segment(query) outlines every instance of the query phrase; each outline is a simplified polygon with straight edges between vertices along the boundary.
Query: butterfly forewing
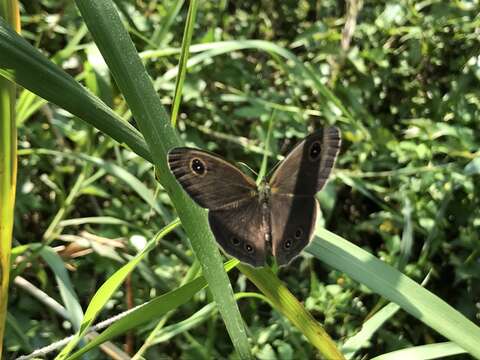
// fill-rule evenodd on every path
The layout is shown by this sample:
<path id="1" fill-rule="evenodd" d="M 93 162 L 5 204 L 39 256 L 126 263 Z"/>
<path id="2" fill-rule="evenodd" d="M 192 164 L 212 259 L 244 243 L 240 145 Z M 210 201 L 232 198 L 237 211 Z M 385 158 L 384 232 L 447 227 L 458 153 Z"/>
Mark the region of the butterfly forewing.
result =
<path id="1" fill-rule="evenodd" d="M 195 149 L 187 148 L 174 148 L 168 154 L 168 162 L 171 171 L 188 194 L 201 206 L 208 209 L 213 210 L 238 206 L 241 203 L 252 199 L 257 196 L 257 188 L 255 182 L 231 164 L 217 156 L 207 152 Z"/>
<path id="2" fill-rule="evenodd" d="M 269 182 L 272 193 L 283 194 L 289 194 L 299 196 L 313 196 L 323 188 L 332 170 L 341 142 L 339 129 L 335 127 L 328 127 L 321 131 L 316 132 L 308 136 L 293 149 L 279 165 Z"/>

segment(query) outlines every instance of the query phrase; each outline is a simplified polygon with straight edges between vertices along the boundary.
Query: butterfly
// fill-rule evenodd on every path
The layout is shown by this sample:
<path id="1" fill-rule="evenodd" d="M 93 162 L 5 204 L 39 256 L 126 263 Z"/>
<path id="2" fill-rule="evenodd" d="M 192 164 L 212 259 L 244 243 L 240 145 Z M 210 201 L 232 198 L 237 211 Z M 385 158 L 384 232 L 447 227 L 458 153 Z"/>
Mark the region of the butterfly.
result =
<path id="1" fill-rule="evenodd" d="M 300 253 L 312 238 L 319 206 L 315 194 L 323 188 L 327 181 L 334 165 L 341 143 L 341 133 L 337 127 L 328 127 L 306 136 L 277 166 L 273 174 L 257 186 L 256 182 L 242 172 L 236 167 L 219 156 L 212 153 L 192 148 L 180 147 L 171 149 L 168 154 L 168 162 L 170 170 L 182 187 L 198 205 L 209 210 L 208 217 L 211 230 L 217 242 L 226 253 L 254 267 L 264 266 L 271 255 L 275 256 L 278 266 L 287 264 Z"/>

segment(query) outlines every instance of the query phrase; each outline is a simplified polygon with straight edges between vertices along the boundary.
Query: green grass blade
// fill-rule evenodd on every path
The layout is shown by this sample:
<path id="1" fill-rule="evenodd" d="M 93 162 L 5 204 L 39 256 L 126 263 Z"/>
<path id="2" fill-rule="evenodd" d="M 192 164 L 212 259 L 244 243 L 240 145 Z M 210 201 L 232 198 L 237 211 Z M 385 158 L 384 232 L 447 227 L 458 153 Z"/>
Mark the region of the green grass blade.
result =
<path id="1" fill-rule="evenodd" d="M 7 311 L 9 279 L 10 277 L 10 262 L 14 213 L 16 174 L 17 159 L 16 158 L 16 133 L 14 109 L 15 95 L 15 91 L 14 84 L 4 79 L 0 79 L 0 354 L 1 354 Z"/>
<path id="2" fill-rule="evenodd" d="M 55 275 L 55 279 L 57 283 L 63 302 L 75 331 L 79 331 L 81 322 L 83 316 L 83 312 L 77 296 L 70 280 L 68 273 L 65 268 L 64 263 L 60 256 L 50 247 L 46 246 L 40 252 L 40 254 L 52 270 Z"/>
<path id="3" fill-rule="evenodd" d="M 37 111 L 44 105 L 48 102 L 47 101 L 37 96 L 37 95 L 26 89 L 24 89 L 21 93 L 17 100 L 16 113 L 17 114 L 16 119 L 17 126 L 21 126 L 29 117 Z"/>
<path id="4" fill-rule="evenodd" d="M 8 295 L 10 275 L 10 265 L 14 218 L 15 197 L 16 193 L 17 165 L 17 133 L 15 117 L 15 97 L 16 88 L 14 84 L 0 77 L 0 357 L 2 356 L 3 350 L 5 327 L 7 315 Z M 19 19 L 18 6 L 15 0 L 0 0 L 0 20 L 3 21 L 2 17 L 8 20 L 11 24 L 15 24 L 19 32 Z"/>
<path id="5" fill-rule="evenodd" d="M 273 110 L 271 115 L 269 119 L 266 140 L 265 139 L 264 151 L 262 161 L 259 173 L 258 174 L 257 181 L 257 185 L 260 184 L 263 179 L 265 179 L 267 173 L 268 159 L 268 158 L 271 153 L 269 148 L 270 144 L 270 140 L 272 135 L 274 123 L 275 115 L 275 110 Z"/>
<path id="6" fill-rule="evenodd" d="M 7 313 L 7 325 L 9 326 L 10 330 L 12 333 L 18 340 L 20 344 L 22 349 L 26 352 L 32 352 L 33 348 L 29 341 L 29 338 L 22 327 L 22 325 L 14 316 L 9 313 Z"/>
<path id="7" fill-rule="evenodd" d="M 197 10 L 197 0 L 191 0 L 189 6 L 184 34 L 182 42 L 179 64 L 179 72 L 177 76 L 175 87 L 175 91 L 173 101 L 171 113 L 171 123 L 173 127 L 176 127 L 177 118 L 182 96 L 182 91 L 185 78 L 186 74 L 186 67 L 187 61 L 189 57 L 189 50 L 194 27 L 195 23 L 195 19 Z"/>
<path id="8" fill-rule="evenodd" d="M 480 172 L 480 157 L 477 157 L 471 161 L 465 166 L 464 171 L 465 174 L 470 176 L 471 175 L 479 174 Z"/>
<path id="9" fill-rule="evenodd" d="M 95 217 L 73 218 L 60 221 L 60 227 L 77 226 L 87 224 L 122 225 L 129 227 L 135 227 L 135 226 L 124 220 L 118 218 L 107 216 L 99 216 Z"/>
<path id="10" fill-rule="evenodd" d="M 401 308 L 396 304 L 390 303 L 384 307 L 363 324 L 361 330 L 356 334 L 350 338 L 344 343 L 342 347 L 342 351 L 346 359 L 351 359 L 356 352 L 363 346 L 361 345 L 367 344 L 369 340 L 381 326 L 397 312 Z"/>
<path id="11" fill-rule="evenodd" d="M 401 242 L 400 249 L 400 254 L 398 264 L 398 270 L 402 272 L 410 259 L 411 254 L 414 240 L 413 237 L 414 235 L 412 221 L 412 206 L 409 198 L 406 198 L 402 213 L 404 217 L 404 225 Z"/>
<path id="12" fill-rule="evenodd" d="M 238 267 L 262 292 L 268 299 L 275 309 L 290 320 L 307 338 L 311 344 L 317 348 L 326 359 L 345 359 L 339 351 L 333 341 L 323 328 L 272 272 L 269 268 L 255 269 L 247 265 L 239 264 Z"/>
<path id="13" fill-rule="evenodd" d="M 363 324 L 361 330 L 356 334 L 348 339 L 342 346 L 342 351 L 347 359 L 351 359 L 362 347 L 370 344 L 370 340 L 377 331 L 387 321 L 400 309 L 400 306 L 394 303 L 390 303 L 378 311 Z M 427 284 L 430 277 L 430 272 L 422 282 L 422 287 Z M 381 298 L 380 302 L 385 301 L 385 299 Z"/>
<path id="14" fill-rule="evenodd" d="M 161 25 L 154 33 L 151 40 L 155 44 L 157 44 L 156 48 L 161 48 L 166 45 L 168 40 L 167 35 L 171 27 L 179 13 L 185 1 L 186 0 L 176 0 L 171 6 L 164 20 Z"/>
<path id="15" fill-rule="evenodd" d="M 238 309 L 229 280 L 223 269 L 220 253 L 211 233 L 208 224 L 205 211 L 194 205 L 193 201 L 188 197 L 170 172 L 166 160 L 167 153 L 172 147 L 182 145 L 175 131 L 169 124 L 169 117 L 160 102 L 159 98 L 130 38 L 123 25 L 116 10 L 111 1 L 94 2 L 82 0 L 78 0 L 77 5 L 95 41 L 111 71 L 118 86 L 121 90 L 149 147 L 155 164 L 161 176 L 161 183 L 169 194 L 191 242 L 192 247 L 202 266 L 203 272 L 231 339 L 240 357 L 245 359 L 251 358 L 249 345 L 244 324 Z"/>
<path id="16" fill-rule="evenodd" d="M 163 329 L 157 334 L 153 340 L 150 345 L 152 345 L 167 341 L 174 337 L 199 325 L 209 319 L 216 310 L 215 303 L 209 303 L 189 317 L 188 318 L 174 324 L 168 326 Z"/>
<path id="17" fill-rule="evenodd" d="M 25 88 L 20 94 L 17 100 L 16 113 L 16 118 L 17 126 L 21 126 L 24 122 L 42 106 L 48 102 Z M 53 56 L 52 61 L 58 64 L 72 55 L 77 49 L 77 47 L 86 34 L 86 26 L 83 24 L 76 32 L 64 48 L 63 48 Z"/>
<path id="18" fill-rule="evenodd" d="M 191 297 L 207 285 L 203 275 L 178 288 L 156 298 L 141 306 L 134 309 L 124 317 L 114 323 L 93 340 L 77 352 L 68 357 L 68 360 L 72 360 L 77 358 L 96 346 L 117 336 L 124 333 L 129 330 L 159 317 L 189 301 Z M 239 262 L 235 260 L 231 260 L 225 264 L 225 271 L 230 271 Z"/>
<path id="19" fill-rule="evenodd" d="M 0 17 L 0 67 L 0 75 L 28 89 L 39 96 L 61 107 L 82 119 L 119 142 L 127 144 L 135 152 L 147 160 L 151 159 L 149 151 L 140 133 L 132 126 L 124 121 L 112 110 L 77 82 L 73 78 L 52 62 L 11 29 L 11 27 Z"/>
<path id="20" fill-rule="evenodd" d="M 210 319 L 213 313 L 216 313 L 217 309 L 213 302 L 206 305 L 188 318 L 168 326 L 162 329 L 155 335 L 150 344 L 150 346 L 156 344 L 167 341 L 176 336 L 182 333 L 198 326 L 207 320 Z M 244 298 L 248 297 L 253 298 L 257 298 L 261 300 L 266 302 L 271 305 L 271 303 L 266 297 L 261 294 L 257 293 L 236 293 L 235 295 L 236 299 Z"/>
<path id="21" fill-rule="evenodd" d="M 332 267 L 345 273 L 357 281 L 365 285 L 375 292 L 397 304 L 403 309 L 450 340 L 462 347 L 475 357 L 480 358 L 480 328 L 470 321 L 444 301 L 394 268 L 383 262 L 364 250 L 337 235 L 332 233 L 325 229 L 317 229 L 315 238 L 306 250 L 314 256 Z"/>
<path id="22" fill-rule="evenodd" d="M 213 57 L 236 51 L 250 49 L 254 49 L 267 52 L 271 52 L 282 57 L 286 60 L 290 60 L 297 66 L 303 68 L 303 64 L 299 60 L 294 54 L 280 46 L 279 46 L 272 42 L 260 40 L 238 40 L 236 41 L 229 41 L 217 42 L 192 46 L 190 50 L 192 52 L 201 52 L 201 53 L 190 58 L 187 63 L 187 67 L 191 67 L 199 64 Z M 179 71 L 178 66 L 166 72 L 160 81 L 170 80 L 176 77 Z M 152 56 L 155 52 L 151 52 L 147 55 Z"/>
<path id="23" fill-rule="evenodd" d="M 419 360 L 440 359 L 449 356 L 465 353 L 465 350 L 460 347 L 454 343 L 450 342 L 444 342 L 446 343 L 441 343 L 419 346 L 401 350 L 399 350 L 374 357 L 372 360 L 402 360 L 406 359 L 411 360 Z"/>
<path id="24" fill-rule="evenodd" d="M 278 56 L 285 60 L 289 60 L 298 71 L 301 76 L 294 78 L 298 81 L 305 82 L 306 79 L 310 81 L 321 96 L 321 103 L 330 102 L 339 109 L 345 119 L 339 118 L 340 121 L 345 121 L 349 123 L 360 131 L 364 137 L 368 139 L 370 137 L 369 133 L 361 122 L 357 120 L 343 104 L 339 98 L 326 86 L 322 82 L 315 70 L 310 66 L 303 63 L 291 52 L 280 46 L 272 42 L 260 40 L 238 40 L 236 41 L 228 41 L 194 45 L 190 49 L 191 52 L 202 52 L 201 54 L 191 57 L 187 63 L 187 68 L 197 65 L 213 57 L 235 51 L 250 49 L 254 49 L 273 54 L 272 57 Z M 163 78 L 158 81 L 168 81 L 174 78 L 179 73 L 179 68 L 175 67 L 165 73 Z M 163 53 L 159 52 L 157 54 L 165 55 L 174 52 L 173 48 L 168 51 Z M 144 55 L 149 57 L 154 56 L 155 52 L 150 51 Z M 281 64 L 283 68 L 287 69 L 290 67 L 285 64 Z"/>
<path id="25" fill-rule="evenodd" d="M 157 233 L 155 237 L 150 240 L 143 250 L 139 253 L 130 261 L 114 273 L 96 292 L 89 304 L 82 321 L 80 329 L 66 346 L 62 350 L 56 358 L 58 360 L 67 358 L 68 355 L 76 345 L 81 338 L 85 335 L 88 329 L 92 324 L 98 314 L 116 290 L 122 283 L 128 275 L 138 264 L 145 256 L 150 251 L 157 245 L 158 241 L 173 230 L 180 222 L 176 220 Z"/>
<path id="26" fill-rule="evenodd" d="M 71 153 L 47 149 L 26 149 L 18 151 L 20 156 L 33 154 L 48 155 L 86 161 L 95 165 L 117 178 L 128 185 L 153 209 L 164 219 L 168 219 L 169 217 L 159 202 L 157 202 L 153 192 L 140 180 L 124 168 L 97 157 L 91 156 L 85 154 Z"/>

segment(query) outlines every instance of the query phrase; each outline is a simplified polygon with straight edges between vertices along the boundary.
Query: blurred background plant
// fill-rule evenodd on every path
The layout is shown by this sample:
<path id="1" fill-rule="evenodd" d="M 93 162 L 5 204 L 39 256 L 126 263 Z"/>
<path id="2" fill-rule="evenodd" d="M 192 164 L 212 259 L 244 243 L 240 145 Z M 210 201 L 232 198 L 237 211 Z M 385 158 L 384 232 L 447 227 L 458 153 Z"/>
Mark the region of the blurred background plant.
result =
<path id="1" fill-rule="evenodd" d="M 200 3 L 197 11 L 190 58 L 177 125 L 187 145 L 208 149 L 259 170 L 271 114 L 275 109 L 275 122 L 268 146 L 273 154 L 282 155 L 310 130 L 333 123 L 343 130 L 343 144 L 334 178 L 320 195 L 324 227 L 360 246 L 420 282 L 430 273 L 427 287 L 475 323 L 480 323 L 480 202 L 479 198 L 480 58 L 480 5 L 478 1 L 388 1 L 384 2 L 340 1 L 224 1 Z M 152 165 L 64 110 L 20 90 L 17 105 L 19 160 L 13 259 L 15 273 L 58 300 L 58 292 L 47 260 L 29 261 L 33 250 L 21 246 L 45 240 L 63 257 L 81 306 L 86 306 L 99 285 L 150 238 L 176 216 L 167 195 L 156 183 Z M 57 0 L 21 1 L 22 36 L 92 91 L 126 120 L 132 119 L 128 108 L 91 39 L 73 2 Z M 334 339 L 350 338 L 385 303 L 381 296 L 306 254 L 277 274 Z M 116 4 L 165 106 L 171 107 L 178 61 L 188 6 L 183 1 L 117 0 Z M 153 360 L 158 352 L 174 358 L 226 358 L 234 352 L 215 309 L 205 303 L 211 300 L 208 291 L 201 291 L 169 319 L 174 324 L 161 329 L 144 355 Z M 106 318 L 177 287 L 195 260 L 181 230 L 168 234 L 107 304 Z M 17 282 L 11 288 L 5 349 L 8 358 L 51 343 L 73 331 L 69 322 L 60 319 Z M 260 359 L 314 358 L 316 351 L 297 329 L 266 303 L 254 298 L 241 300 L 238 306 L 249 329 L 253 354 Z M 423 344 L 443 341 L 444 337 L 403 311 L 398 311 L 354 356 L 358 359 Z M 146 324 L 127 336 L 128 352 L 142 344 L 155 324 Z M 256 290 L 240 272 L 229 273 L 235 292 Z M 103 358 L 98 349 L 91 352 L 90 359 Z M 187 326 L 177 326 L 187 317 Z M 196 319 L 188 318 L 201 309 Z"/>

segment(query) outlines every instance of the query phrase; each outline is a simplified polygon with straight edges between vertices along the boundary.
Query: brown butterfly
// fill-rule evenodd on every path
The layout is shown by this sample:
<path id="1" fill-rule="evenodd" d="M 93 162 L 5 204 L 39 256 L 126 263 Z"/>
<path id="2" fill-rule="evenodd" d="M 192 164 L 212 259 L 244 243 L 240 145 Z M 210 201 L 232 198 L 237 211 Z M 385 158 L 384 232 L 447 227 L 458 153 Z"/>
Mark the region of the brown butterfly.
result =
<path id="1" fill-rule="evenodd" d="M 184 189 L 198 205 L 209 210 L 208 218 L 211 229 L 218 243 L 226 253 L 246 263 L 256 267 L 265 265 L 267 256 L 273 254 L 279 265 L 287 264 L 300 253 L 312 238 L 318 209 L 318 203 L 314 195 L 323 188 L 331 172 L 341 143 L 340 130 L 335 127 L 328 127 L 323 130 L 311 134 L 298 144 L 294 148 L 278 166 L 271 177 L 257 186 L 254 180 L 243 173 L 236 167 L 215 154 L 191 148 L 181 147 L 172 149 L 168 154 L 168 162 L 171 171 Z"/>

